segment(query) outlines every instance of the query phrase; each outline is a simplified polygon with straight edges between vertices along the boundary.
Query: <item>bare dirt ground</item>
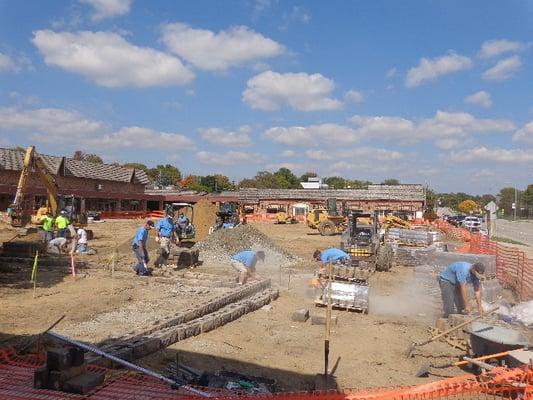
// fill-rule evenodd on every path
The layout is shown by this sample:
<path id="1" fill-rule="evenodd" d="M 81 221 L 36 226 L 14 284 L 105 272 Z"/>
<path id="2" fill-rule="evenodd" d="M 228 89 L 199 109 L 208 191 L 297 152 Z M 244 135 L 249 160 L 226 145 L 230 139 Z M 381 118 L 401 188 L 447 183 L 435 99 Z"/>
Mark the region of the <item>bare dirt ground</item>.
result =
<path id="1" fill-rule="evenodd" d="M 502 244 L 519 248 L 521 250 L 525 252 L 528 257 L 533 258 L 533 221 L 526 220 L 510 221 L 498 219 L 495 224 L 495 231 L 494 236 L 505 238 L 523 243 L 524 245 L 502 243 Z"/>
<path id="2" fill-rule="evenodd" d="M 131 270 L 134 260 L 129 243 L 140 221 L 108 221 L 103 223 L 91 225 L 96 238 L 89 244 L 98 250 L 98 255 L 84 257 L 91 265 L 76 279 L 68 275 L 68 269 L 39 271 L 35 300 L 29 280 L 29 269 L 4 277 L 0 283 L 2 306 L 0 310 L 0 340 L 13 335 L 25 335 L 39 333 L 64 313 L 68 316 L 55 330 L 92 343 L 141 327 L 147 322 L 218 294 L 221 289 L 209 288 L 207 292 L 179 291 L 172 285 L 158 283 L 153 279 L 136 277 Z M 270 308 L 258 310 L 216 330 L 181 342 L 142 360 L 142 364 L 162 372 L 179 351 L 181 361 L 194 367 L 211 371 L 224 369 L 277 379 L 284 390 L 312 390 L 315 374 L 323 371 L 324 326 L 291 321 L 291 314 L 298 308 L 308 308 L 313 313 L 324 313 L 324 309 L 313 307 L 314 292 L 309 283 L 315 264 L 311 257 L 312 251 L 338 245 L 339 236 L 323 237 L 310 230 L 303 224 L 290 225 L 254 224 L 258 229 L 269 236 L 278 246 L 299 258 L 292 266 L 280 269 L 275 257 L 258 266 L 258 274 L 272 278 L 273 285 L 280 288 L 280 297 Z M 335 310 L 339 323 L 332 327 L 330 365 L 341 387 L 385 386 L 421 383 L 438 377 L 418 378 L 414 376 L 419 367 L 428 361 L 427 356 L 436 357 L 438 362 L 451 359 L 461 353 L 442 343 L 431 344 L 417 351 L 415 358 L 406 360 L 404 353 L 411 341 L 422 341 L 429 337 L 428 326 L 434 324 L 434 318 L 424 306 L 427 301 L 419 292 L 409 293 L 414 278 L 412 269 L 396 267 L 393 271 L 374 275 L 371 284 L 370 315 Z M 210 260 L 195 270 L 230 277 L 235 274 L 224 260 Z M 114 248 L 119 250 L 117 269 L 112 280 L 110 267 Z M 11 239 L 13 233 L 10 229 L 0 229 L 0 241 Z M 463 373 L 458 369 L 439 370 L 444 375 Z M 156 243 L 150 238 L 151 257 L 155 257 Z"/>

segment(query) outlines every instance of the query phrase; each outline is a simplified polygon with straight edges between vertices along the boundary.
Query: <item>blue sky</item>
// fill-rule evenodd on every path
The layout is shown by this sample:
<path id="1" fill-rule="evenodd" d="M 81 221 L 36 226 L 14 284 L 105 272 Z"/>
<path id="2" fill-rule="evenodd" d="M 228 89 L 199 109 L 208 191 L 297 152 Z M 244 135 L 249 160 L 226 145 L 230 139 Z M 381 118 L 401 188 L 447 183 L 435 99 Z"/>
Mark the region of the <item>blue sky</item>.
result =
<path id="1" fill-rule="evenodd" d="M 36 145 L 38 152 L 69 156 L 76 150 L 99 154 L 107 162 L 141 162 L 150 165 L 173 163 L 184 173 L 201 174 L 223 173 L 235 180 L 252 176 L 259 170 L 276 170 L 284 165 L 298 175 L 312 170 L 323 176 L 335 175 L 378 182 L 393 177 L 407 183 L 426 183 L 438 191 L 465 191 L 471 193 L 494 193 L 504 186 L 526 187 L 533 179 L 533 0 L 525 1 L 288 1 L 262 0 L 185 2 L 126 0 L 12 1 L 0 0 L 0 147 Z"/>

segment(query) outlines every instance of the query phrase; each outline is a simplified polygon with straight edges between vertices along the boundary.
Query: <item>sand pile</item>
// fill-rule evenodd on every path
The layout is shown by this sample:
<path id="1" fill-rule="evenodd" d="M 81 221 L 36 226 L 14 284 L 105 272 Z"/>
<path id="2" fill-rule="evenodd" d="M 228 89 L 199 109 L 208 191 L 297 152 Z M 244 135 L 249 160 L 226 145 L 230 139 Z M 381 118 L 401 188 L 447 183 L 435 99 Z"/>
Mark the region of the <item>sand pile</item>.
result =
<path id="1" fill-rule="evenodd" d="M 232 229 L 222 229 L 215 232 L 196 244 L 200 251 L 200 258 L 206 263 L 228 263 L 232 255 L 244 250 L 263 250 L 266 255 L 265 264 L 281 266 L 285 267 L 296 263 L 299 259 L 278 246 L 267 236 L 250 225 L 240 225 Z"/>
<path id="2" fill-rule="evenodd" d="M 194 223 L 196 231 L 195 241 L 200 241 L 209 235 L 209 228 L 215 224 L 216 220 L 216 213 L 218 209 L 216 205 L 206 200 L 201 200 L 193 206 L 194 210 Z"/>

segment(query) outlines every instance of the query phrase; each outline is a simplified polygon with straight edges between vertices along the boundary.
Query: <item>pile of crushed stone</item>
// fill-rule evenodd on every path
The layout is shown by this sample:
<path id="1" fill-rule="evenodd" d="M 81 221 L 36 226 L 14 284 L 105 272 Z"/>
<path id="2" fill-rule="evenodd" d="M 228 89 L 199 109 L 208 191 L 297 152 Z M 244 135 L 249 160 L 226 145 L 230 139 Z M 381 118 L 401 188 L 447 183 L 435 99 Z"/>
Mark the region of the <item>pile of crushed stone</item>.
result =
<path id="1" fill-rule="evenodd" d="M 233 255 L 244 250 L 252 250 L 256 251 L 261 250 L 265 251 L 266 258 L 265 263 L 272 264 L 276 264 L 284 267 L 289 266 L 299 261 L 299 258 L 289 253 L 277 245 L 267 236 L 250 225 L 240 225 L 231 229 L 221 229 L 216 231 L 195 245 L 200 251 L 200 258 L 205 262 L 228 262 Z"/>

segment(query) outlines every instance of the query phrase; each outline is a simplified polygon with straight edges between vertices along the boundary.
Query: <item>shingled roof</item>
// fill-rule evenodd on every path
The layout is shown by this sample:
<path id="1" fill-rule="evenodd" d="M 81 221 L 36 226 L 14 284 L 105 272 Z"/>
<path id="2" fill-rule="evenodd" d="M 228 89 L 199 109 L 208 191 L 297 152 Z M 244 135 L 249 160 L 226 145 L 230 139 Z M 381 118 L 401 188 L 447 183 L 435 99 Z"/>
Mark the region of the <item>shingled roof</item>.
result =
<path id="1" fill-rule="evenodd" d="M 146 185 L 151 182 L 144 171 L 136 169 L 125 168 L 117 165 L 109 164 L 101 164 L 85 161 L 76 160 L 69 158 L 38 154 L 38 155 L 44 162 L 48 170 L 55 175 L 61 175 L 80 178 L 124 182 L 129 182 Z M 20 171 L 23 167 L 25 152 L 20 150 L 0 148 L 0 170 L 7 170 Z"/>

